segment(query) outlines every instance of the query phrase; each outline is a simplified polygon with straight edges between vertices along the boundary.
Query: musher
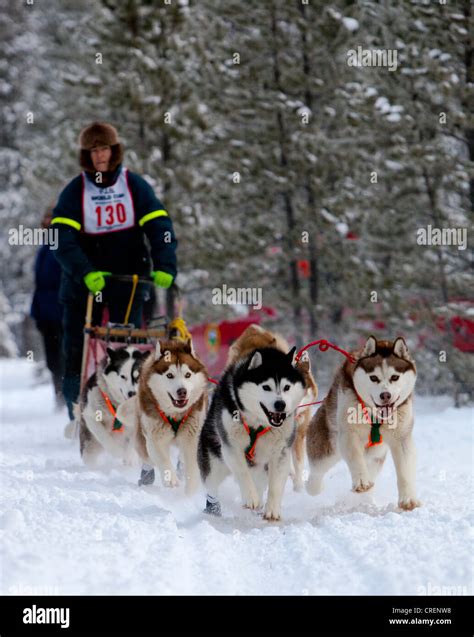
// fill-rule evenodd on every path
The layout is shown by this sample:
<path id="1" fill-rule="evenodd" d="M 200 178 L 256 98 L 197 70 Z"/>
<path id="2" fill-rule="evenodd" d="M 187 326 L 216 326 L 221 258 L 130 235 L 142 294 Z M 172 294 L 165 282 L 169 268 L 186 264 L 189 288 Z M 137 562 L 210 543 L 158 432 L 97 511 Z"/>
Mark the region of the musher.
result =
<path id="1" fill-rule="evenodd" d="M 73 179 L 64 189 L 53 212 L 52 227 L 58 229 L 58 248 L 54 252 L 62 268 L 60 300 L 63 306 L 63 345 L 64 367 L 63 394 L 67 404 L 70 419 L 74 422 L 73 403 L 78 402 L 83 344 L 83 332 L 88 292 L 102 293 L 102 303 L 94 303 L 94 324 L 100 324 L 103 309 L 107 304 L 110 322 L 123 323 L 130 296 L 131 284 L 106 279 L 109 274 L 126 274 L 151 275 L 156 286 L 160 288 L 170 288 L 177 273 L 176 249 L 177 243 L 170 216 L 148 183 L 140 176 L 122 166 L 123 148 L 115 128 L 108 123 L 94 122 L 82 130 L 79 138 L 82 173 Z M 141 326 L 143 304 L 149 293 L 147 284 L 137 287 L 129 320 L 136 328 Z"/>

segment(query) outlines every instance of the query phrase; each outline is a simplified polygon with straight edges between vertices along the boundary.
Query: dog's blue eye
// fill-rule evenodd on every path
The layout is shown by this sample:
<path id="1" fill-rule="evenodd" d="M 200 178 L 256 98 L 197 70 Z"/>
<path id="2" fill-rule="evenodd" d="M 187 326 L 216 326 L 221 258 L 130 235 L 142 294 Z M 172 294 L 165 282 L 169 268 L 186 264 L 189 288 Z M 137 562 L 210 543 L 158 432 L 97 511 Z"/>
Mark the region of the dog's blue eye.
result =
<path id="1" fill-rule="evenodd" d="M 191 373 L 189 372 L 188 371 L 185 375 L 185 378 L 189 378 L 191 377 Z"/>
<path id="2" fill-rule="evenodd" d="M 370 378 L 371 381 L 375 383 L 379 383 L 379 380 L 377 376 L 373 375 L 371 375 Z"/>
<path id="3" fill-rule="evenodd" d="M 171 373 L 167 373 L 167 378 L 171 379 L 174 378 L 173 374 Z"/>
<path id="4" fill-rule="evenodd" d="M 268 385 L 263 385 L 262 388 L 265 391 L 271 391 L 271 387 Z"/>

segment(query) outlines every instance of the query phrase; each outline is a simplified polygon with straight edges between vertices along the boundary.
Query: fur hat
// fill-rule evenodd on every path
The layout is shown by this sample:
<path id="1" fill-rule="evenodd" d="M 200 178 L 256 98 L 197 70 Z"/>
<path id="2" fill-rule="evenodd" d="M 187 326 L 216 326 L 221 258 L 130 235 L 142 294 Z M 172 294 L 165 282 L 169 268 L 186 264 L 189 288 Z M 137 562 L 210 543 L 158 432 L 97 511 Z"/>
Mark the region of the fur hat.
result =
<path id="1" fill-rule="evenodd" d="M 85 171 L 94 172 L 95 170 L 91 157 L 90 152 L 94 147 L 101 146 L 110 146 L 112 153 L 109 166 L 109 171 L 114 171 L 123 159 L 123 147 L 119 140 L 117 130 L 111 125 L 105 122 L 93 122 L 82 130 L 79 137 L 80 153 L 80 165 Z"/>

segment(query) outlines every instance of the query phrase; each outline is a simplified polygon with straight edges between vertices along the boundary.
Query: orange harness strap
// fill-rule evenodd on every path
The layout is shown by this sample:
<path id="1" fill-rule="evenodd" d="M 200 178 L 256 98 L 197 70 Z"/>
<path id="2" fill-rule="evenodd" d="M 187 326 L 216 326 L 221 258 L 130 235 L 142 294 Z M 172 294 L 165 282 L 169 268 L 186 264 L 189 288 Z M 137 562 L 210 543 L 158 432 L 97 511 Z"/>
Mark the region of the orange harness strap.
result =
<path id="1" fill-rule="evenodd" d="M 380 428 L 383 423 L 373 420 L 369 414 L 366 406 L 363 400 L 356 391 L 356 395 L 367 421 L 367 424 L 371 424 L 371 429 L 369 433 L 367 445 L 366 443 L 365 447 L 369 448 L 383 443 L 383 438 L 380 432 Z"/>
<path id="2" fill-rule="evenodd" d="M 191 406 L 191 407 L 181 420 L 177 420 L 170 418 L 161 410 L 155 401 L 155 406 L 157 410 L 164 422 L 171 426 L 173 430 L 175 435 L 177 434 L 180 427 L 189 417 L 193 409 L 194 405 Z"/>
<path id="3" fill-rule="evenodd" d="M 242 422 L 244 426 L 246 431 L 250 438 L 250 442 L 249 446 L 245 449 L 245 454 L 248 460 L 252 462 L 254 459 L 256 445 L 259 438 L 267 433 L 271 430 L 271 426 L 264 427 L 261 425 L 256 428 L 250 427 L 246 422 L 241 413 L 240 415 Z"/>
<path id="4" fill-rule="evenodd" d="M 99 387 L 99 390 L 105 402 L 110 413 L 114 419 L 112 427 L 112 432 L 122 432 L 124 429 L 123 423 L 118 420 L 116 416 L 116 411 L 110 399 L 104 391 Z"/>

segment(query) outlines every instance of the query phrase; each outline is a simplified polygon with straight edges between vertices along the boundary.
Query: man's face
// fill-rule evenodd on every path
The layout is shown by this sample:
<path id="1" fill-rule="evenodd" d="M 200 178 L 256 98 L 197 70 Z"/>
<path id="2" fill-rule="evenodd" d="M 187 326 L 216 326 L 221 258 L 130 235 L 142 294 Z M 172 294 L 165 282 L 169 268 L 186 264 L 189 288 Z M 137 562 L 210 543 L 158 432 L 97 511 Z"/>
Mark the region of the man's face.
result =
<path id="1" fill-rule="evenodd" d="M 96 171 L 101 172 L 105 172 L 109 169 L 109 164 L 112 152 L 110 146 L 101 146 L 91 149 L 91 156 L 92 162 Z"/>

